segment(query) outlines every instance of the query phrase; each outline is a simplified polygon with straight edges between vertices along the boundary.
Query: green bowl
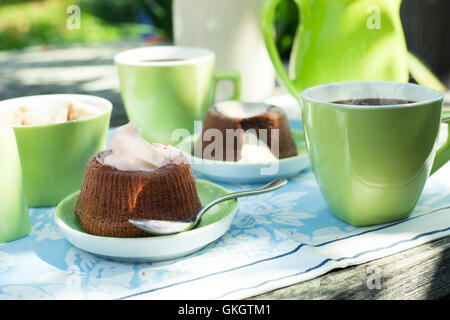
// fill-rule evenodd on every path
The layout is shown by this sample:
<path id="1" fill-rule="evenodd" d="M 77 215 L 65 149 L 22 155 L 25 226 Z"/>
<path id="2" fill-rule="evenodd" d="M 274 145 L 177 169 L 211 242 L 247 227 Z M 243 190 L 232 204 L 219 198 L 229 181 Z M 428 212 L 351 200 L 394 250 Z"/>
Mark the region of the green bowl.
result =
<path id="1" fill-rule="evenodd" d="M 15 133 L 22 166 L 24 188 L 27 202 L 30 207 L 55 206 L 66 196 L 80 189 L 84 175 L 86 163 L 92 155 L 106 148 L 106 144 L 112 105 L 108 100 L 94 96 L 66 94 L 30 96 L 0 101 L 0 113 L 8 108 L 14 108 L 20 106 L 29 106 L 35 108 L 45 108 L 54 109 L 61 105 L 67 105 L 69 101 L 77 101 L 91 106 L 100 112 L 95 116 L 68 122 L 47 125 L 13 126 Z"/>

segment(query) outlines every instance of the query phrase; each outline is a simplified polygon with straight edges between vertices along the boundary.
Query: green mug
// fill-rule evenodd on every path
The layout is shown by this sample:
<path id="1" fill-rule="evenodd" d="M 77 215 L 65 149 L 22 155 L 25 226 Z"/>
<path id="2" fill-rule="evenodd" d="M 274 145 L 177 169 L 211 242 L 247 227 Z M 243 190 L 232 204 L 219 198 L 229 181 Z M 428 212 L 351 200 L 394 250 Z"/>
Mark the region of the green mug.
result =
<path id="1" fill-rule="evenodd" d="M 313 171 L 323 196 L 331 211 L 339 218 L 355 226 L 363 226 L 389 222 L 407 217 L 415 207 L 429 175 L 434 173 L 450 159 L 450 138 L 437 150 L 437 140 L 441 122 L 450 122 L 450 114 L 442 111 L 443 96 L 431 88 L 413 84 L 394 82 L 344 82 L 316 86 L 303 91 L 300 96 L 305 137 Z M 414 103 L 375 106 L 371 105 L 365 106 L 335 103 L 351 99 L 368 99 L 370 98 L 397 99 L 407 100 Z"/>
<path id="2" fill-rule="evenodd" d="M 0 128 L 0 170 L 1 174 L 0 183 L 0 243 L 16 240 L 28 234 L 31 229 L 31 225 L 27 206 L 24 194 L 22 180 L 22 172 L 20 160 L 15 137 L 14 130 L 10 128 Z"/>
<path id="3" fill-rule="evenodd" d="M 240 96 L 241 84 L 239 72 L 230 70 L 214 71 L 215 57 L 214 52 L 203 48 L 172 46 L 154 46 L 123 51 L 115 56 L 115 62 L 118 72 L 122 97 L 128 118 L 136 123 L 138 127 L 142 129 L 141 133 L 144 139 L 151 141 L 176 145 L 179 141 L 171 136 L 178 128 L 187 130 L 192 134 L 194 130 L 194 121 L 203 119 L 208 108 L 214 103 L 216 87 L 219 81 L 228 80 L 234 83 L 234 91 L 231 100 L 238 100 Z"/>
<path id="4" fill-rule="evenodd" d="M 23 172 L 24 188 L 27 202 L 30 207 L 55 206 L 66 196 L 80 189 L 84 175 L 86 164 L 88 160 L 93 154 L 106 148 L 107 135 L 112 108 L 112 104 L 108 100 L 98 97 L 85 95 L 67 94 L 52 94 L 48 95 L 29 96 L 0 101 L 0 110 L 4 111 L 10 108 L 16 108 L 22 106 L 28 106 L 34 108 L 46 108 L 46 110 L 57 110 L 63 106 L 67 106 L 69 102 L 76 101 L 92 107 L 99 113 L 94 116 L 69 122 L 39 125 L 14 126 Z"/>

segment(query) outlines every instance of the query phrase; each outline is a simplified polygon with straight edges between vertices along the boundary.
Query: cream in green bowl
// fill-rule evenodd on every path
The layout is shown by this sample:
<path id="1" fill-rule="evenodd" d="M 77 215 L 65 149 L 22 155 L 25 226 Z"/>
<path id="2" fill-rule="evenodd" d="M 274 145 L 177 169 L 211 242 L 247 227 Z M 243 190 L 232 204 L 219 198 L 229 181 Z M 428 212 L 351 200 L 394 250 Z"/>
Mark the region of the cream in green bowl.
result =
<path id="1" fill-rule="evenodd" d="M 0 101 L 0 122 L 14 128 L 22 166 L 24 187 L 27 202 L 30 207 L 55 206 L 66 196 L 80 189 L 87 161 L 93 154 L 106 148 L 106 142 L 112 108 L 112 104 L 108 100 L 93 96 L 69 94 L 53 94 L 49 95 L 30 96 Z M 75 106 L 70 115 L 70 106 Z"/>

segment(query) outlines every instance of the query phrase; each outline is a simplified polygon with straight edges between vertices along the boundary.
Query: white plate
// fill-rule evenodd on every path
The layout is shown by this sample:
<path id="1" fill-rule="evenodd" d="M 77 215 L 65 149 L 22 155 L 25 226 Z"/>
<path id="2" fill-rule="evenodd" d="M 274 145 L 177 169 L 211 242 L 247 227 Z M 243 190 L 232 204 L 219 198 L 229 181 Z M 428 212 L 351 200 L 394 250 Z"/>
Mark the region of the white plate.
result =
<path id="1" fill-rule="evenodd" d="M 153 262 L 174 259 L 196 252 L 217 239 L 227 232 L 237 211 L 238 204 L 237 200 L 229 200 L 215 206 L 205 213 L 199 226 L 193 230 L 173 235 L 136 238 L 119 238 L 98 236 L 86 233 L 82 228 L 78 219 L 74 212 L 79 193 L 78 191 L 61 201 L 56 210 L 55 221 L 62 232 L 70 243 L 83 250 L 108 259 L 129 262 Z M 197 187 L 202 205 L 228 192 L 225 188 L 203 180 L 197 180 Z"/>
<path id="2" fill-rule="evenodd" d="M 306 168 L 310 166 L 310 162 L 309 157 L 306 151 L 306 144 L 304 138 L 303 132 L 298 130 L 291 130 L 297 146 L 298 155 L 293 157 L 283 159 L 273 162 L 258 164 L 247 164 L 228 161 L 220 161 L 200 158 L 192 155 L 192 148 L 194 143 L 198 138 L 200 134 L 192 135 L 181 142 L 177 147 L 185 153 L 189 159 L 191 166 L 194 171 L 207 177 L 218 181 L 230 183 L 261 183 L 270 181 L 279 178 L 288 178 L 296 175 Z"/>

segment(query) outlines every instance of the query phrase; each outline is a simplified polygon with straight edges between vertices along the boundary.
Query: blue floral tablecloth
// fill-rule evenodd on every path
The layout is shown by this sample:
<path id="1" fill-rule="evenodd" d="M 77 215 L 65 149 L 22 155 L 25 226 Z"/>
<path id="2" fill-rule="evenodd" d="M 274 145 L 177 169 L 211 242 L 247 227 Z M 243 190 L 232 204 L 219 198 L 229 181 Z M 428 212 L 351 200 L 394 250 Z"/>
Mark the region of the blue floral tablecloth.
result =
<path id="1" fill-rule="evenodd" d="M 72 246 L 57 228 L 54 219 L 54 208 L 41 208 L 29 209 L 33 228 L 29 235 L 19 240 L 0 245 L 0 299 L 233 299 L 244 298 L 319 276 L 333 269 L 362 263 L 398 252 L 443 237 L 450 235 L 450 165 L 446 165 L 430 178 L 414 212 L 408 219 L 388 224 L 369 227 L 353 227 L 334 217 L 328 209 L 320 193 L 311 170 L 307 169 L 289 181 L 287 185 L 277 191 L 239 200 L 239 209 L 231 228 L 225 235 L 198 252 L 180 259 L 156 263 L 121 263 L 103 259 Z M 250 188 L 255 186 L 221 184 L 231 191 Z"/>

